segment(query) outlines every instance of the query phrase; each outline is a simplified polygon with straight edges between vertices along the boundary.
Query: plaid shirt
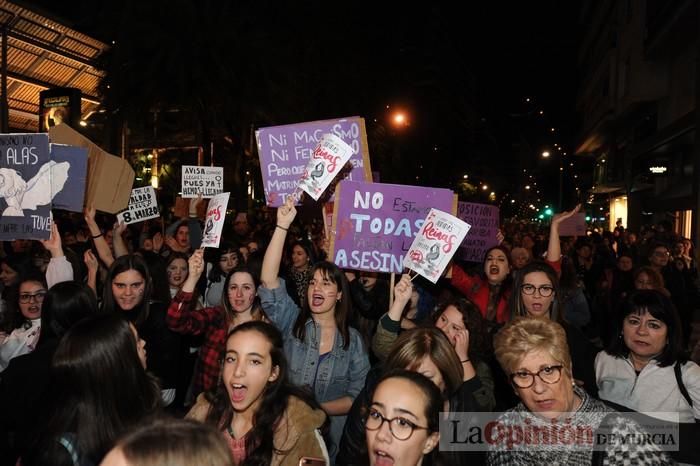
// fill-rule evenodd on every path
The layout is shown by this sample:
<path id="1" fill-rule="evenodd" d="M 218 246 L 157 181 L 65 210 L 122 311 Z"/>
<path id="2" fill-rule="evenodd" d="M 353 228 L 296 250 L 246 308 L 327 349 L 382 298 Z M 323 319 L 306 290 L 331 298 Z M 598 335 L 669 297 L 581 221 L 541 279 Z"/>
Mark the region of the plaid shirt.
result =
<path id="1" fill-rule="evenodd" d="M 181 334 L 204 335 L 205 339 L 199 350 L 199 359 L 195 369 L 193 387 L 193 396 L 216 387 L 220 372 L 220 358 L 223 350 L 228 329 L 225 322 L 225 310 L 220 306 L 195 309 L 196 301 L 192 293 L 179 291 L 170 304 L 166 318 L 166 323 L 171 330 Z"/>

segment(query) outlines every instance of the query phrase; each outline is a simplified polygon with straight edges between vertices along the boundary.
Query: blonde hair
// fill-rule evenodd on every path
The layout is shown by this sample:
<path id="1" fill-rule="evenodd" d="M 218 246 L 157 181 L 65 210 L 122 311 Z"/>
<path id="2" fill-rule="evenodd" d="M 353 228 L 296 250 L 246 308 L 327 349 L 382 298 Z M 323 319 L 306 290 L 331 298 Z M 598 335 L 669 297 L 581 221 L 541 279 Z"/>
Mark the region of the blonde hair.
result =
<path id="1" fill-rule="evenodd" d="M 565 367 L 571 376 L 571 359 L 565 331 L 561 325 L 547 318 L 525 317 L 517 317 L 505 325 L 494 337 L 494 349 L 496 358 L 506 374 L 510 374 L 517 370 L 518 366 L 529 353 L 540 351 L 546 352 Z"/>

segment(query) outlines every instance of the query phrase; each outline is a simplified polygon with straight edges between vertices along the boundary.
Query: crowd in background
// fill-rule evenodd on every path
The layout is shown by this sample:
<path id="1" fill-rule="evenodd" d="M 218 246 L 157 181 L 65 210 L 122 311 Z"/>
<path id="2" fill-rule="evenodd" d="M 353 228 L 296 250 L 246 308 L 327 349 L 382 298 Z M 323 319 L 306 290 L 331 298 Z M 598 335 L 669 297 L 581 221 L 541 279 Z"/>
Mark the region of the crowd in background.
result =
<path id="1" fill-rule="evenodd" d="M 632 233 L 619 224 L 613 231 L 590 231 L 582 237 L 559 237 L 559 225 L 579 210 L 557 213 L 548 225 L 508 222 L 502 225 L 499 245 L 486 251 L 481 264 L 462 262 L 458 255 L 437 285 L 411 276 L 339 269 L 329 257 L 322 219 L 311 208 L 299 215 L 290 202 L 277 209 L 262 208 L 229 216 L 219 248 L 200 249 L 202 231 L 197 199 L 190 203 L 188 217 L 124 225 L 89 208 L 83 215 L 57 211 L 48 241 L 4 241 L 0 261 L 0 463 L 88 465 L 108 464 L 299 464 L 300 457 L 318 458 L 330 464 L 538 464 L 544 461 L 574 464 L 632 459 L 657 464 L 694 461 L 691 442 L 699 438 L 693 425 L 700 412 L 700 346 L 693 328 L 700 305 L 696 256 L 692 242 L 672 232 L 672 225 L 663 222 Z M 461 452 L 439 447 L 441 416 L 494 411 L 531 416 L 533 421 L 556 418 L 558 412 L 573 412 L 590 425 L 618 432 L 643 432 L 643 427 L 621 417 L 621 411 L 678 413 L 684 441 L 679 452 L 663 452 L 653 445 L 567 452 L 500 449 Z"/>

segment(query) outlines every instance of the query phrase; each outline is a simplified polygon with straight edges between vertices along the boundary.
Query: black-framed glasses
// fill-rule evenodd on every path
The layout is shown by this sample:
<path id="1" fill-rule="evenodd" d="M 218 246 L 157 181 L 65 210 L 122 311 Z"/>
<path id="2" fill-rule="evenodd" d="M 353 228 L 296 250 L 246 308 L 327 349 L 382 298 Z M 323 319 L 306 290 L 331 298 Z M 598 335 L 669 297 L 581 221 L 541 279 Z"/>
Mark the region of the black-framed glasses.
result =
<path id="1" fill-rule="evenodd" d="M 33 299 L 38 303 L 42 303 L 47 293 L 46 291 L 40 291 L 33 294 L 27 293 L 21 293 L 19 296 L 19 302 L 23 304 L 29 303 Z"/>
<path id="2" fill-rule="evenodd" d="M 540 296 L 544 297 L 548 297 L 552 295 L 554 291 L 554 287 L 550 285 L 544 285 L 537 287 L 531 284 L 522 284 L 521 287 L 522 292 L 527 295 L 534 295 L 536 290 L 539 292 Z"/>
<path id="3" fill-rule="evenodd" d="M 560 381 L 563 365 L 553 365 L 551 366 L 546 366 L 539 370 L 538 372 L 534 373 L 527 371 L 518 371 L 510 374 L 510 377 L 513 384 L 519 388 L 530 388 L 535 383 L 535 376 L 539 377 L 545 384 L 554 384 Z"/>
<path id="4" fill-rule="evenodd" d="M 386 420 L 389 424 L 389 430 L 394 437 L 399 440 L 406 440 L 410 438 L 415 429 L 424 430 L 429 430 L 425 427 L 419 426 L 408 420 L 401 417 L 397 417 L 390 419 L 384 417 L 381 413 L 374 409 L 370 409 L 369 413 L 365 421 L 365 427 L 367 430 L 374 431 L 379 430 Z"/>

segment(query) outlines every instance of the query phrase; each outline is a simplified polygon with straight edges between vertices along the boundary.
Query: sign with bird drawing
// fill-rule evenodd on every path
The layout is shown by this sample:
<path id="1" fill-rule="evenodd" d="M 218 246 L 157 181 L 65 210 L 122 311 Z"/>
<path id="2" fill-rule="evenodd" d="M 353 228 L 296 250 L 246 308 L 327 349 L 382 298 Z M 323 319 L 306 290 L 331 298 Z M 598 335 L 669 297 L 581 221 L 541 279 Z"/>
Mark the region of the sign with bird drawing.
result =
<path id="1" fill-rule="evenodd" d="M 319 198 L 348 161 L 353 153 L 353 149 L 340 138 L 332 134 L 328 133 L 323 135 L 313 152 L 299 183 L 297 187 L 310 195 L 314 200 L 318 200 Z"/>
<path id="2" fill-rule="evenodd" d="M 62 191 L 67 181 L 70 161 L 58 162 L 50 160 L 48 133 L 32 133 L 28 134 L 0 134 L 0 212 L 0 240 L 21 239 L 49 239 L 51 223 L 50 214 L 53 197 Z"/>
<path id="3" fill-rule="evenodd" d="M 471 226 L 452 215 L 433 208 L 429 213 L 404 258 L 404 266 L 416 272 L 434 283 L 438 280 L 467 234 Z"/>

